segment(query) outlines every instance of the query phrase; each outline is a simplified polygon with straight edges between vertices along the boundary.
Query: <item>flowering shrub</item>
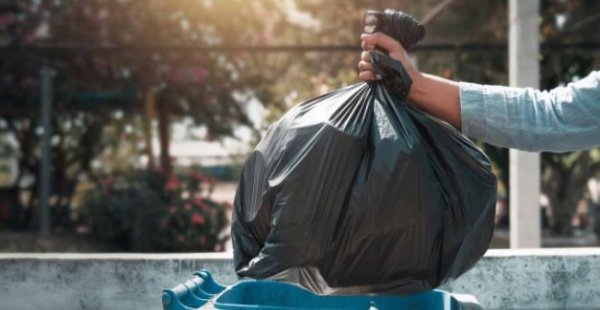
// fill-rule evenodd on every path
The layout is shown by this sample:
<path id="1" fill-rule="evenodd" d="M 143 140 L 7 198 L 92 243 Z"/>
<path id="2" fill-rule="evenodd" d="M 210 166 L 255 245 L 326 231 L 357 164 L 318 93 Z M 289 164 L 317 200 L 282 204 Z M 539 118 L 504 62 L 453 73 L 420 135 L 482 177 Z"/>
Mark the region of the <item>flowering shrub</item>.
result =
<path id="1" fill-rule="evenodd" d="M 183 176 L 157 171 L 137 171 L 131 175 L 110 177 L 99 180 L 94 188 L 86 193 L 80 216 L 81 223 L 92 236 L 100 241 L 108 242 L 114 246 L 116 250 L 149 251 L 221 251 L 227 238 L 223 232 L 228 223 L 227 212 L 229 205 L 218 203 L 210 199 L 210 193 L 216 182 L 216 179 L 194 172 Z"/>

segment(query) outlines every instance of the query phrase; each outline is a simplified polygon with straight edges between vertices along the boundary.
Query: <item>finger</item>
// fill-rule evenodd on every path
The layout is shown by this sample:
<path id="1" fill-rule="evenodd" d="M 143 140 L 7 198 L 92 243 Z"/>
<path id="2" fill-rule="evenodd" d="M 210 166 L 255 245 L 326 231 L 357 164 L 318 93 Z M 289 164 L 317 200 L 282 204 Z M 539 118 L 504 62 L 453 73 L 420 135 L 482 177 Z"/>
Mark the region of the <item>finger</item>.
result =
<path id="1" fill-rule="evenodd" d="M 369 52 L 367 51 L 363 51 L 361 54 L 360 60 L 361 59 L 363 61 L 369 62 L 370 64 L 371 60 L 371 57 Z"/>
<path id="2" fill-rule="evenodd" d="M 374 72 L 370 71 L 363 71 L 359 73 L 359 79 L 363 81 L 369 81 L 376 80 L 376 78 Z"/>
<path id="3" fill-rule="evenodd" d="M 359 71 L 372 71 L 373 69 L 372 64 L 363 60 L 362 60 L 358 63 L 358 67 Z"/>
<path id="4" fill-rule="evenodd" d="M 362 42 L 367 46 L 376 46 L 381 47 L 386 50 L 391 52 L 404 49 L 402 45 L 397 41 L 390 37 L 382 33 L 375 33 L 371 34 L 362 34 L 361 37 Z"/>
<path id="5" fill-rule="evenodd" d="M 371 50 L 375 49 L 376 46 L 365 41 L 362 41 L 361 44 L 362 49 L 365 50 Z"/>

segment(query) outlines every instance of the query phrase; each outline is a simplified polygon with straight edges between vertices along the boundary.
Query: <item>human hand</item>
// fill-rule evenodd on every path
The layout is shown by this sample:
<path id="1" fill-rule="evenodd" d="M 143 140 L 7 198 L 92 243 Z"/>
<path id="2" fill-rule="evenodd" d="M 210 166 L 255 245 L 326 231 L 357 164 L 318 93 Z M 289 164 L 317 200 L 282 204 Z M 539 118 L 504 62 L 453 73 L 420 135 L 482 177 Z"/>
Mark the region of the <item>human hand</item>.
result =
<path id="1" fill-rule="evenodd" d="M 387 51 L 389 56 L 401 62 L 409 75 L 412 79 L 417 72 L 416 70 L 410 61 L 405 49 L 404 48 L 401 43 L 382 33 L 374 33 L 372 34 L 361 34 L 361 46 L 363 50 L 359 64 L 358 62 L 359 76 L 360 80 L 367 81 L 376 80 L 376 74 L 373 69 L 371 62 L 370 54 L 369 53 L 377 47 L 383 48 Z"/>

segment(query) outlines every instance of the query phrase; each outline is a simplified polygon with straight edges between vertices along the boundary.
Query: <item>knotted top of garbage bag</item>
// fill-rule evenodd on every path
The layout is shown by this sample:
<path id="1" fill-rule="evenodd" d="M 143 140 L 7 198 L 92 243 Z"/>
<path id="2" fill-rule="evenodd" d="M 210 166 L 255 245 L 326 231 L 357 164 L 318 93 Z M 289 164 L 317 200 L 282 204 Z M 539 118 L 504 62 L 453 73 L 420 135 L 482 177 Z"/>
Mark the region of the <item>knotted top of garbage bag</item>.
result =
<path id="1" fill-rule="evenodd" d="M 384 12 L 369 10 L 365 13 L 364 22 L 364 31 L 368 33 L 381 32 L 399 41 L 406 50 L 410 50 L 420 41 L 424 38 L 426 31 L 424 26 L 417 20 L 411 16 L 401 11 L 390 9 L 386 9 Z"/>
<path id="2" fill-rule="evenodd" d="M 364 18 L 364 31 L 368 33 L 380 32 L 390 36 L 401 43 L 405 49 L 409 50 L 425 37 L 425 27 L 421 24 L 413 17 L 401 11 L 388 9 L 383 12 L 370 10 L 365 13 Z M 393 93 L 403 99 L 408 96 L 412 83 L 411 79 L 404 67 L 399 61 L 378 52 L 373 52 L 371 56 L 373 67 L 380 81 Z M 381 51 L 387 54 L 388 51 L 378 48 Z"/>

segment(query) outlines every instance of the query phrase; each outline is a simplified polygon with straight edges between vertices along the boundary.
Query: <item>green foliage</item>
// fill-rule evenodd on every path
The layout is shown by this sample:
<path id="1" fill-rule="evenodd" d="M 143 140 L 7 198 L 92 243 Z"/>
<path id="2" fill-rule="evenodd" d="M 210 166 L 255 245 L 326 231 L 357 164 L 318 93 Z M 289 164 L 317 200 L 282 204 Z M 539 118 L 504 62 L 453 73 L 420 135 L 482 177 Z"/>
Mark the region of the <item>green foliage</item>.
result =
<path id="1" fill-rule="evenodd" d="M 552 230 L 559 234 L 570 234 L 572 230 L 572 219 L 579 200 L 583 199 L 587 190 L 587 183 L 589 179 L 597 176 L 600 171 L 600 158 L 597 150 L 561 154 L 542 153 L 542 190 L 549 200 L 552 214 Z M 597 28 L 600 8 L 600 2 L 583 0 L 563 2 L 546 0 L 541 3 L 541 15 L 542 21 L 540 29 L 543 42 L 554 43 L 569 43 L 586 41 L 597 42 L 600 38 Z M 542 51 L 541 60 L 541 89 L 550 89 L 584 77 L 597 67 L 599 59 L 597 51 L 568 50 L 564 51 L 549 50 Z"/>
<path id="2" fill-rule="evenodd" d="M 268 121 L 276 120 L 286 109 L 300 101 L 357 81 L 356 64 L 360 50 L 349 52 L 329 51 L 325 52 L 197 51 L 192 46 L 223 46 L 240 45 L 261 47 L 271 45 L 358 45 L 362 13 L 367 9 L 397 8 L 421 18 L 427 16 L 440 1 L 377 0 L 295 0 L 206 0 L 119 0 L 69 0 L 53 1 L 23 0 L 0 6 L 0 47 L 10 47 L 2 50 L 0 88 L 0 130 L 17 143 L 19 175 L 14 185 L 21 184 L 24 197 L 35 197 L 39 157 L 37 127 L 39 108 L 39 70 L 42 63 L 48 63 L 57 69 L 53 145 L 54 186 L 53 207 L 68 208 L 73 191 L 82 176 L 96 178 L 104 173 L 127 171 L 136 165 L 149 147 L 143 138 L 142 114 L 144 97 L 150 89 L 160 89 L 157 100 L 168 107 L 170 121 L 191 120 L 190 126 L 203 128 L 206 135 L 190 138 L 215 139 L 232 135 L 237 125 L 251 125 L 245 111 L 247 102 L 257 100 L 269 111 Z M 474 1 L 454 0 L 427 23 L 428 32 L 425 42 L 473 42 L 506 43 L 508 26 L 507 0 Z M 459 49 L 449 52 L 415 52 L 420 70 L 450 78 L 480 83 L 507 84 L 506 51 L 465 52 Z M 562 43 L 600 40 L 600 32 L 596 31 L 599 2 L 590 0 L 556 1 L 543 0 L 541 7 L 543 41 Z M 542 88 L 550 88 L 584 75 L 599 63 L 597 53 L 547 50 L 542 55 Z M 503 178 L 507 178 L 507 151 L 486 146 Z M 120 197 L 146 204 L 155 199 L 149 191 L 132 194 L 116 193 Z M 64 54 L 29 47 L 51 45 L 78 47 Z M 120 46 L 112 52 L 92 52 L 88 46 Z M 547 159 L 559 155 L 543 155 L 544 175 L 553 175 Z M 552 200 L 553 207 L 570 209 L 571 202 Z M 578 198 L 585 190 L 564 184 Z M 35 209 L 35 198 L 25 202 L 27 213 Z M 125 208 L 114 202 L 114 214 Z M 564 26 L 558 27 L 558 16 L 565 17 Z M 591 177 L 594 171 L 582 172 L 582 177 Z M 189 47 L 165 50 L 164 46 Z M 260 128 L 252 128 L 258 137 Z M 564 172 L 569 166 L 559 165 Z"/>
<path id="3" fill-rule="evenodd" d="M 271 0 L 256 4 L 251 1 L 166 1 L 162 0 L 134 1 L 73 0 L 57 1 L 23 0 L 10 5 L 0 5 L 0 45 L 3 49 L 0 59 L 0 130 L 16 141 L 18 160 L 18 176 L 12 186 L 20 188 L 26 197 L 35 197 L 38 191 L 39 149 L 38 121 L 39 113 L 39 71 L 43 63 L 56 69 L 52 144 L 53 188 L 51 208 L 65 210 L 81 176 L 93 177 L 104 171 L 126 170 L 139 167 L 140 158 L 150 146 L 144 143 L 141 115 L 146 94 L 151 89 L 160 89 L 157 102 L 166 108 L 170 121 L 189 120 L 192 126 L 205 128 L 206 135 L 199 138 L 212 139 L 232 135 L 234 126 L 250 124 L 244 109 L 250 98 L 261 97 L 260 93 L 252 92 L 252 85 L 267 84 L 259 70 L 247 70 L 253 56 L 236 53 L 203 53 L 188 49 L 166 51 L 157 46 L 195 46 L 259 41 L 265 25 L 256 16 L 271 10 Z M 72 47 L 65 53 L 54 53 L 33 48 L 42 45 Z M 33 219 L 37 204 L 36 199 L 26 199 L 25 218 Z M 125 46 L 111 53 L 92 52 L 86 46 Z M 23 223 L 23 227 L 30 227 L 32 223 Z"/>
<path id="4" fill-rule="evenodd" d="M 221 251 L 227 238 L 223 233 L 228 223 L 227 213 L 228 205 L 215 202 L 209 198 L 210 187 L 214 185 L 215 180 L 194 172 L 182 178 L 175 175 L 170 175 L 157 171 L 139 171 L 131 175 L 112 176 L 104 178 L 97 182 L 95 188 L 87 192 L 79 214 L 79 221 L 94 239 L 114 245 L 116 250 L 129 251 Z"/>

